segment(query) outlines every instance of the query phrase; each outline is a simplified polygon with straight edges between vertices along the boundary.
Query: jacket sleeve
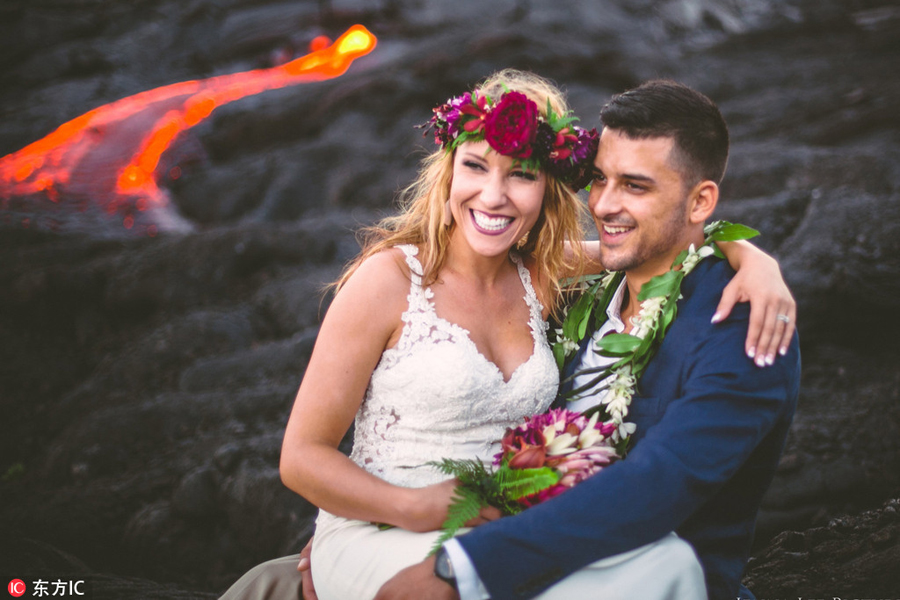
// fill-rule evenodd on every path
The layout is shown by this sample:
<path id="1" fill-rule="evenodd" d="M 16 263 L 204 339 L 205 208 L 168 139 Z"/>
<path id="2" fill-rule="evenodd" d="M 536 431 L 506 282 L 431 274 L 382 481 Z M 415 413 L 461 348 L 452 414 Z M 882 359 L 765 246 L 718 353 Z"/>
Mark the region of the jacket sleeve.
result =
<path id="1" fill-rule="evenodd" d="M 665 403 L 664 413 L 623 461 L 619 461 L 564 494 L 513 517 L 504 518 L 482 526 L 459 538 L 494 600 L 532 597 L 567 575 L 594 561 L 645 545 L 674 530 L 710 499 L 740 468 L 779 419 L 793 412 L 799 377 L 799 351 L 796 336 L 787 357 L 781 357 L 773 367 L 759 369 L 744 354 L 743 345 L 747 324 L 744 318 L 710 327 L 699 322 L 679 324 L 689 332 L 694 324 L 704 331 L 698 335 L 680 335 L 667 350 L 681 356 L 678 388 L 668 391 L 673 397 L 653 399 Z"/>

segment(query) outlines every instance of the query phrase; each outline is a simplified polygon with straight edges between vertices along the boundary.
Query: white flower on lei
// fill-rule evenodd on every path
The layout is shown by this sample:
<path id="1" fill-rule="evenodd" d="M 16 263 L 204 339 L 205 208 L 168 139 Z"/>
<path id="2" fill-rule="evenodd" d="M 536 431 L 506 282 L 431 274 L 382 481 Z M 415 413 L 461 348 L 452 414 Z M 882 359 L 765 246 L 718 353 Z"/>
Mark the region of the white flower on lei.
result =
<path id="1" fill-rule="evenodd" d="M 554 330 L 556 334 L 556 338 L 562 345 L 565 356 L 569 356 L 573 352 L 577 351 L 578 347 L 578 343 L 570 339 L 563 334 L 563 330 L 560 328 Z"/>
<path id="2" fill-rule="evenodd" d="M 603 277 L 601 281 L 601 285 L 597 291 L 597 297 L 598 299 L 602 296 L 604 292 L 610 285 L 616 276 L 617 273 L 614 271 L 607 271 Z"/>
<path id="3" fill-rule="evenodd" d="M 636 424 L 632 423 L 626 423 L 622 422 L 619 426 L 617 430 L 612 433 L 610 437 L 616 442 L 626 438 L 633 434 L 636 430 Z"/>
<path id="4" fill-rule="evenodd" d="M 612 375 L 613 379 L 600 402 L 606 406 L 607 412 L 611 418 L 611 421 L 617 424 L 621 424 L 628 413 L 628 408 L 630 404 L 636 382 L 632 374 L 630 365 L 626 365 L 614 371 Z"/>
<path id="5" fill-rule="evenodd" d="M 688 249 L 688 253 L 684 261 L 682 267 L 682 272 L 686 275 L 690 273 L 693 269 L 702 259 L 715 253 L 715 250 L 712 246 L 708 245 L 701 246 L 697 251 L 692 243 Z"/>
<path id="6" fill-rule="evenodd" d="M 642 303 L 638 315 L 631 319 L 633 328 L 632 335 L 643 339 L 656 327 L 658 318 L 667 299 L 666 295 L 645 299 Z"/>

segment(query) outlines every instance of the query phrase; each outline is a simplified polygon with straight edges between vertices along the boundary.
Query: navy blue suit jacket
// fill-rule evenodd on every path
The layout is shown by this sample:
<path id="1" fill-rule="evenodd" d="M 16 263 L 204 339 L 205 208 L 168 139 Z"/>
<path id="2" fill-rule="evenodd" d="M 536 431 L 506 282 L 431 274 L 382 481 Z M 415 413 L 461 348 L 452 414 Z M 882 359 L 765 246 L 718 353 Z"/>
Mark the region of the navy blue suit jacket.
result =
<path id="1" fill-rule="evenodd" d="M 726 262 L 711 258 L 701 262 L 683 282 L 678 314 L 659 351 L 646 370 L 631 404 L 629 418 L 637 427 L 630 455 L 560 496 L 517 515 L 485 524 L 458 538 L 494 600 L 530 598 L 567 575 L 592 562 L 654 541 L 674 530 L 695 548 L 704 570 L 710 600 L 753 598 L 739 582 L 749 554 L 759 503 L 775 472 L 794 411 L 799 390 L 800 360 L 796 334 L 786 357 L 778 357 L 773 367 L 757 368 L 744 352 L 750 310 L 746 304 L 738 304 L 724 323 L 710 324 L 723 289 L 734 274 Z"/>

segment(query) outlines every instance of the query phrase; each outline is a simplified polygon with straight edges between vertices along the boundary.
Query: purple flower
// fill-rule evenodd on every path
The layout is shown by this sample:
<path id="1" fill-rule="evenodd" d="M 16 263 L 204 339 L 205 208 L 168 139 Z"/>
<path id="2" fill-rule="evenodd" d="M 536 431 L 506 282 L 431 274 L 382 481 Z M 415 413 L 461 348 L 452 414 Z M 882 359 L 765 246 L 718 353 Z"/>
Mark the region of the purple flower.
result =
<path id="1" fill-rule="evenodd" d="M 587 186 L 593 177 L 593 161 L 599 147 L 599 135 L 595 128 L 588 131 L 577 127 L 577 140 L 573 145 L 572 164 L 567 180 L 574 189 L 579 190 Z"/>
<path id="2" fill-rule="evenodd" d="M 479 117 L 478 114 L 484 112 L 484 98 L 479 98 L 480 104 L 473 101 L 472 95 L 467 92 L 460 96 L 450 99 L 445 103 L 433 109 L 433 117 L 424 127 L 433 129 L 436 143 L 443 146 L 453 145 L 453 143 L 459 136 L 462 131 L 470 131 L 466 126 L 474 115 L 478 121 L 483 121 L 483 116 Z"/>
<path id="3" fill-rule="evenodd" d="M 586 161 L 592 161 L 596 154 L 599 142 L 599 136 L 595 128 L 588 131 L 584 129 L 576 127 L 577 139 L 573 147 L 573 159 L 576 163 Z"/>

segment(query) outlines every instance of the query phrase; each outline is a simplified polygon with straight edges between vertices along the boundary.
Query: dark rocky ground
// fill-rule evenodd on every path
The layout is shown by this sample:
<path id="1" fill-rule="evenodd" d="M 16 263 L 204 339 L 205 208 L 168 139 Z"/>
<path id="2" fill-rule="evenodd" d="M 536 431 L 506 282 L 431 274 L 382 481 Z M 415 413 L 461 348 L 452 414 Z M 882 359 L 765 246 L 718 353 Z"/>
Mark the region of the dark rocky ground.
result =
<path id="1" fill-rule="evenodd" d="M 121 228 L 121 220 L 36 197 L 14 199 L 0 210 L 0 401 L 4 425 L 0 442 L 0 575 L 90 573 L 98 598 L 213 598 L 255 562 L 300 549 L 310 533 L 312 506 L 283 488 L 276 471 L 281 434 L 326 304 L 320 291 L 355 251 L 354 229 L 391 210 L 392 193 L 412 176 L 423 141 L 412 125 L 427 120 L 432 106 L 502 66 L 528 68 L 566 84 L 572 102 L 590 126 L 604 98 L 649 77 L 670 75 L 713 96 L 731 125 L 734 147 L 720 215 L 762 229 L 759 244 L 778 256 L 799 303 L 804 370 L 800 404 L 779 474 L 765 500 L 747 581 L 761 598 L 900 598 L 900 348 L 894 339 L 900 330 L 900 116 L 900 6 L 887 0 L 650 0 L 441 2 L 403 0 L 357 1 L 143 0 L 6 0 L 0 8 L 0 156 L 13 152 L 89 109 L 155 86 L 271 65 L 274 56 L 301 47 L 320 32 L 334 37 L 356 21 L 379 36 L 379 47 L 338 80 L 270 92 L 227 105 L 179 140 L 165 158 L 183 171 L 177 180 L 164 179 L 175 208 L 192 230 L 143 238 Z"/>

